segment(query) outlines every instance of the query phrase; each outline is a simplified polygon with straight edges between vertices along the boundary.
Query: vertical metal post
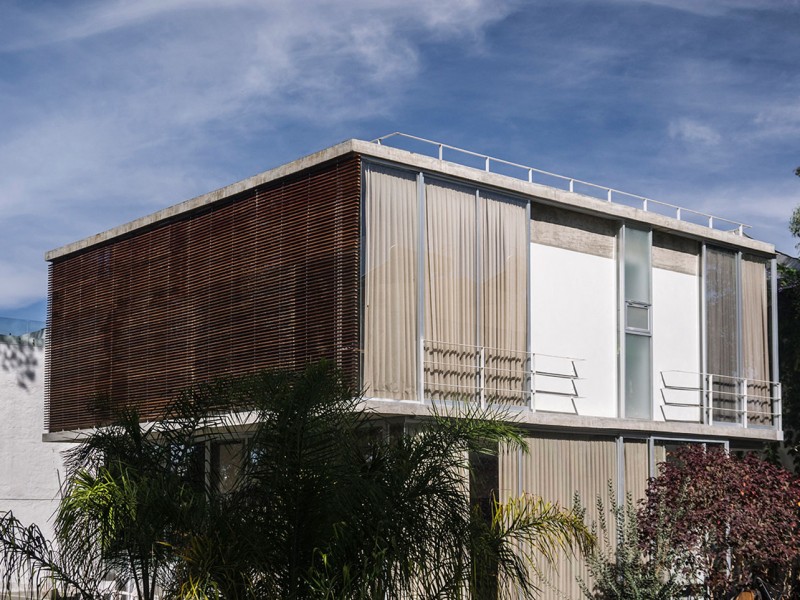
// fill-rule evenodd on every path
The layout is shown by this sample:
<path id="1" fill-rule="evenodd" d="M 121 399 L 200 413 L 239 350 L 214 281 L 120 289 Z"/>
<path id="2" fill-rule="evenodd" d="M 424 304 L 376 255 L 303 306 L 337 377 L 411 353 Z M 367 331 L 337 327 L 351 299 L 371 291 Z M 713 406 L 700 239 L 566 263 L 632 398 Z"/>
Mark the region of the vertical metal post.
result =
<path id="1" fill-rule="evenodd" d="M 438 158 L 439 160 L 443 160 L 443 146 L 444 145 L 440 144 L 438 146 Z"/>
<path id="2" fill-rule="evenodd" d="M 609 188 L 607 191 L 607 200 L 608 202 L 612 202 L 612 189 Z"/>
<path id="3" fill-rule="evenodd" d="M 529 183 L 533 183 L 533 169 L 528 169 L 528 181 Z"/>
<path id="4" fill-rule="evenodd" d="M 775 382 L 774 385 L 775 390 L 774 395 L 775 400 L 773 409 L 772 409 L 775 414 L 775 420 L 777 427 L 778 431 L 782 431 L 782 387 L 780 382 Z"/>
<path id="5" fill-rule="evenodd" d="M 771 367 L 770 371 L 771 375 L 771 379 L 777 387 L 777 400 L 771 410 L 772 412 L 777 413 L 777 427 L 780 432 L 782 429 L 782 409 L 779 368 L 779 357 L 778 342 L 779 338 L 778 327 L 778 299 L 777 262 L 776 258 L 772 258 L 770 265 L 770 300 L 771 308 L 770 312 L 771 322 Z"/>
<path id="6" fill-rule="evenodd" d="M 574 181 L 575 180 L 571 179 L 569 181 L 569 190 L 570 192 L 574 192 Z"/>
<path id="7" fill-rule="evenodd" d="M 480 375 L 479 382 L 480 388 L 481 406 L 485 406 L 485 385 L 486 381 L 485 374 L 486 363 L 485 344 L 482 333 L 483 317 L 483 299 L 482 295 L 483 263 L 482 259 L 483 231 L 482 207 L 480 190 L 476 189 L 474 196 L 475 224 L 474 235 L 474 250 L 473 262 L 475 283 L 473 292 L 474 296 L 475 316 L 474 343 L 479 349 L 480 357 L 478 366 Z"/>
<path id="8" fill-rule="evenodd" d="M 643 207 L 643 211 L 648 211 L 648 200 L 647 198 L 643 198 L 643 204 L 642 202 Z"/>
<path id="9" fill-rule="evenodd" d="M 485 170 L 486 172 L 490 172 L 490 157 L 486 156 L 488 157 L 485 157 Z"/>
<path id="10" fill-rule="evenodd" d="M 656 469 L 655 446 L 654 439 L 652 436 L 647 439 L 649 464 L 648 469 L 649 477 L 656 477 L 657 475 Z"/>
<path id="11" fill-rule="evenodd" d="M 618 341 L 617 368 L 617 377 L 618 417 L 624 418 L 625 414 L 625 383 L 626 379 L 625 358 L 625 282 L 624 264 L 625 244 L 625 226 L 623 223 L 619 228 L 617 248 L 618 253 L 617 260 L 617 328 Z"/>
<path id="12" fill-rule="evenodd" d="M 530 368 L 529 372 L 530 386 L 530 397 L 529 402 L 530 410 L 535 412 L 536 408 L 535 400 L 536 390 L 536 369 L 535 354 L 529 352 L 529 362 Z"/>
<path id="13" fill-rule="evenodd" d="M 425 386 L 425 343 L 424 339 L 425 333 L 424 329 L 425 311 L 425 245 L 426 232 L 425 187 L 424 174 L 420 171 L 417 176 L 418 215 L 417 266 L 417 331 L 418 349 L 417 400 L 422 404 L 425 400 L 424 396 Z"/>
<path id="14" fill-rule="evenodd" d="M 713 425 L 713 374 L 707 374 L 708 385 L 707 390 L 707 425 Z"/>
<path id="15" fill-rule="evenodd" d="M 532 206 L 530 202 L 526 202 L 526 271 L 525 275 L 526 287 L 526 352 L 528 363 L 526 366 L 527 370 L 526 376 L 529 395 L 529 406 L 530 410 L 535 411 L 535 400 L 533 395 L 535 391 L 534 382 L 532 378 L 533 370 L 535 365 L 532 363 L 533 357 L 533 341 L 532 328 L 533 330 L 532 288 L 531 265 L 532 265 L 531 244 Z"/>
<path id="16" fill-rule="evenodd" d="M 736 339 L 737 363 L 735 376 L 739 377 L 744 376 L 744 359 L 743 336 L 743 284 L 742 279 L 743 255 L 741 251 L 735 253 L 736 283 Z"/>
<path id="17" fill-rule="evenodd" d="M 708 371 L 707 364 L 707 345 L 708 341 L 707 326 L 706 293 L 706 284 L 707 276 L 706 269 L 707 255 L 706 257 L 707 248 L 704 242 L 701 247 L 701 261 L 699 282 L 700 312 L 700 355 L 701 363 L 700 368 L 702 383 L 704 390 L 703 400 L 706 404 L 706 423 L 708 423 L 708 408 L 709 392 L 707 376 Z"/>
<path id="18" fill-rule="evenodd" d="M 748 380 L 745 378 L 740 380 L 740 393 L 742 416 L 742 426 L 747 429 L 748 423 L 748 402 L 747 398 L 748 384 Z"/>
<path id="19" fill-rule="evenodd" d="M 681 219 L 681 209 L 682 208 L 678 207 L 676 209 L 676 219 L 680 221 Z"/>

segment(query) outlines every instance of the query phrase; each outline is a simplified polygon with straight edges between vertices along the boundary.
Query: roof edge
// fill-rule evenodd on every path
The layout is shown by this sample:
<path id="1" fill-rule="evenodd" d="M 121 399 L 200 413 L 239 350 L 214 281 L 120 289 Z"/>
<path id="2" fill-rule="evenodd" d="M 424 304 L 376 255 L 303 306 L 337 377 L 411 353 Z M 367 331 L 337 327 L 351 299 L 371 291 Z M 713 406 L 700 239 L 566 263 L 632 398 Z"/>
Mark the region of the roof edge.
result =
<path id="1" fill-rule="evenodd" d="M 350 139 L 319 151 L 294 160 L 290 162 L 212 191 L 157 211 L 124 224 L 46 252 L 45 260 L 50 261 L 91 247 L 157 223 L 214 203 L 257 186 L 297 173 L 354 151 L 356 144 L 359 140 Z"/>

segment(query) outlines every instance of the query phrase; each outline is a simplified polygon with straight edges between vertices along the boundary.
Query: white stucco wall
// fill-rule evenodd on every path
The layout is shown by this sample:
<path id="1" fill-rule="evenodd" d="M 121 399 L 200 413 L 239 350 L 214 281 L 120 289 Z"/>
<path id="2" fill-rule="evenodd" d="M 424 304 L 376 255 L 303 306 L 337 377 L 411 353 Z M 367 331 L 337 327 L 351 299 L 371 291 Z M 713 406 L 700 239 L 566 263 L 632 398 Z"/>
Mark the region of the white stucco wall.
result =
<path id="1" fill-rule="evenodd" d="M 61 452 L 66 448 L 65 444 L 48 443 L 42 442 L 44 401 L 44 353 L 42 349 L 29 346 L 18 346 L 0 342 L 0 512 L 10 510 L 25 524 L 36 522 L 49 536 L 50 528 L 48 523 L 53 514 L 59 485 L 59 472 L 62 466 Z"/>
<path id="2" fill-rule="evenodd" d="M 531 315 L 532 348 L 535 353 L 573 357 L 585 359 L 576 363 L 581 380 L 576 383 L 581 398 L 575 400 L 579 415 L 613 417 L 617 415 L 617 370 L 616 351 L 617 347 L 616 264 L 614 259 L 533 243 L 531 247 Z M 567 399 L 549 398 L 539 395 L 536 402 L 537 410 L 558 410 L 568 413 L 572 408 Z"/>
<path id="3" fill-rule="evenodd" d="M 665 406 L 665 402 L 686 404 L 699 402 L 699 393 L 694 392 L 664 389 L 662 371 L 686 371 L 697 374 L 701 371 L 700 308 L 700 294 L 698 276 L 663 269 L 653 268 L 653 305 L 652 309 L 653 329 L 653 357 L 654 409 L 653 416 L 655 420 L 682 420 L 698 422 L 700 409 L 674 406 Z M 673 372 L 664 374 L 667 385 L 687 387 L 699 386 L 699 378 L 694 375 Z"/>

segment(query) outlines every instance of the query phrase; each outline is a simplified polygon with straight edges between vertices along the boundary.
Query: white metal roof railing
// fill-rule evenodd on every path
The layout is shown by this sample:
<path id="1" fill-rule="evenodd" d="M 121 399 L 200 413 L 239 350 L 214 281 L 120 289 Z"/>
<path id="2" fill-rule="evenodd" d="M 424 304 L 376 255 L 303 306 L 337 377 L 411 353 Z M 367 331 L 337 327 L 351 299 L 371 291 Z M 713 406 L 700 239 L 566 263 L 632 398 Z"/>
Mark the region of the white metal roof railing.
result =
<path id="1" fill-rule="evenodd" d="M 637 203 L 642 210 L 705 226 L 712 229 L 734 232 L 739 235 L 743 235 L 744 230 L 751 226 L 739 222 L 623 191 L 574 178 L 569 177 L 467 150 L 439 142 L 400 132 L 394 132 L 372 140 L 376 144 L 383 145 L 390 140 L 394 142 L 400 139 L 418 142 L 425 146 L 433 146 L 435 151 L 430 155 L 444 161 L 444 151 L 457 156 L 477 158 L 482 162 L 484 171 L 508 176 L 525 181 L 547 185 L 533 176 L 543 177 L 563 183 L 563 188 L 553 185 L 548 186 L 582 194 L 590 197 L 628 206 L 633 202 Z M 500 172 L 491 168 L 497 165 L 512 168 L 511 172 Z M 468 166 L 472 165 L 455 160 L 449 155 L 447 161 Z M 513 171 L 519 171 L 519 177 Z"/>

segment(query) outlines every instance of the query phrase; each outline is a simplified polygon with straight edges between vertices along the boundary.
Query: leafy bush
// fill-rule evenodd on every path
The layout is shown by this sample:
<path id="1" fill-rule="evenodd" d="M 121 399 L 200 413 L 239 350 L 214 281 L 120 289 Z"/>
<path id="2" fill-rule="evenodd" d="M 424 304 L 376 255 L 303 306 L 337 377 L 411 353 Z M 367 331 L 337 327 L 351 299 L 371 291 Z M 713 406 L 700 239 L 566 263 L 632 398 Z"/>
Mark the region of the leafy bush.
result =
<path id="1" fill-rule="evenodd" d="M 647 502 L 639 515 L 644 544 L 657 545 L 665 532 L 671 546 L 681 554 L 676 564 L 685 580 L 693 584 L 693 595 L 711 598 L 723 598 L 742 590 L 756 587 L 756 577 L 761 578 L 781 588 L 785 594 L 797 594 L 797 570 L 800 553 L 800 483 L 791 473 L 751 455 L 741 458 L 730 455 L 721 449 L 707 449 L 698 445 L 688 445 L 678 449 L 661 465 L 659 476 L 651 480 L 647 492 Z M 662 517 L 665 511 L 676 516 L 665 529 Z"/>
<path id="2" fill-rule="evenodd" d="M 585 556 L 592 583 L 579 579 L 579 583 L 584 596 L 591 600 L 665 600 L 680 597 L 684 587 L 677 566 L 681 557 L 672 547 L 667 533 L 670 521 L 663 512 L 659 513 L 660 526 L 656 530 L 656 537 L 651 540 L 644 540 L 640 526 L 638 513 L 630 495 L 627 495 L 625 504 L 621 506 L 614 504 L 607 508 L 601 497 L 597 497 L 598 521 L 592 525 L 592 533 L 597 536 L 598 544 Z M 615 491 L 609 482 L 609 498 L 615 498 Z"/>

